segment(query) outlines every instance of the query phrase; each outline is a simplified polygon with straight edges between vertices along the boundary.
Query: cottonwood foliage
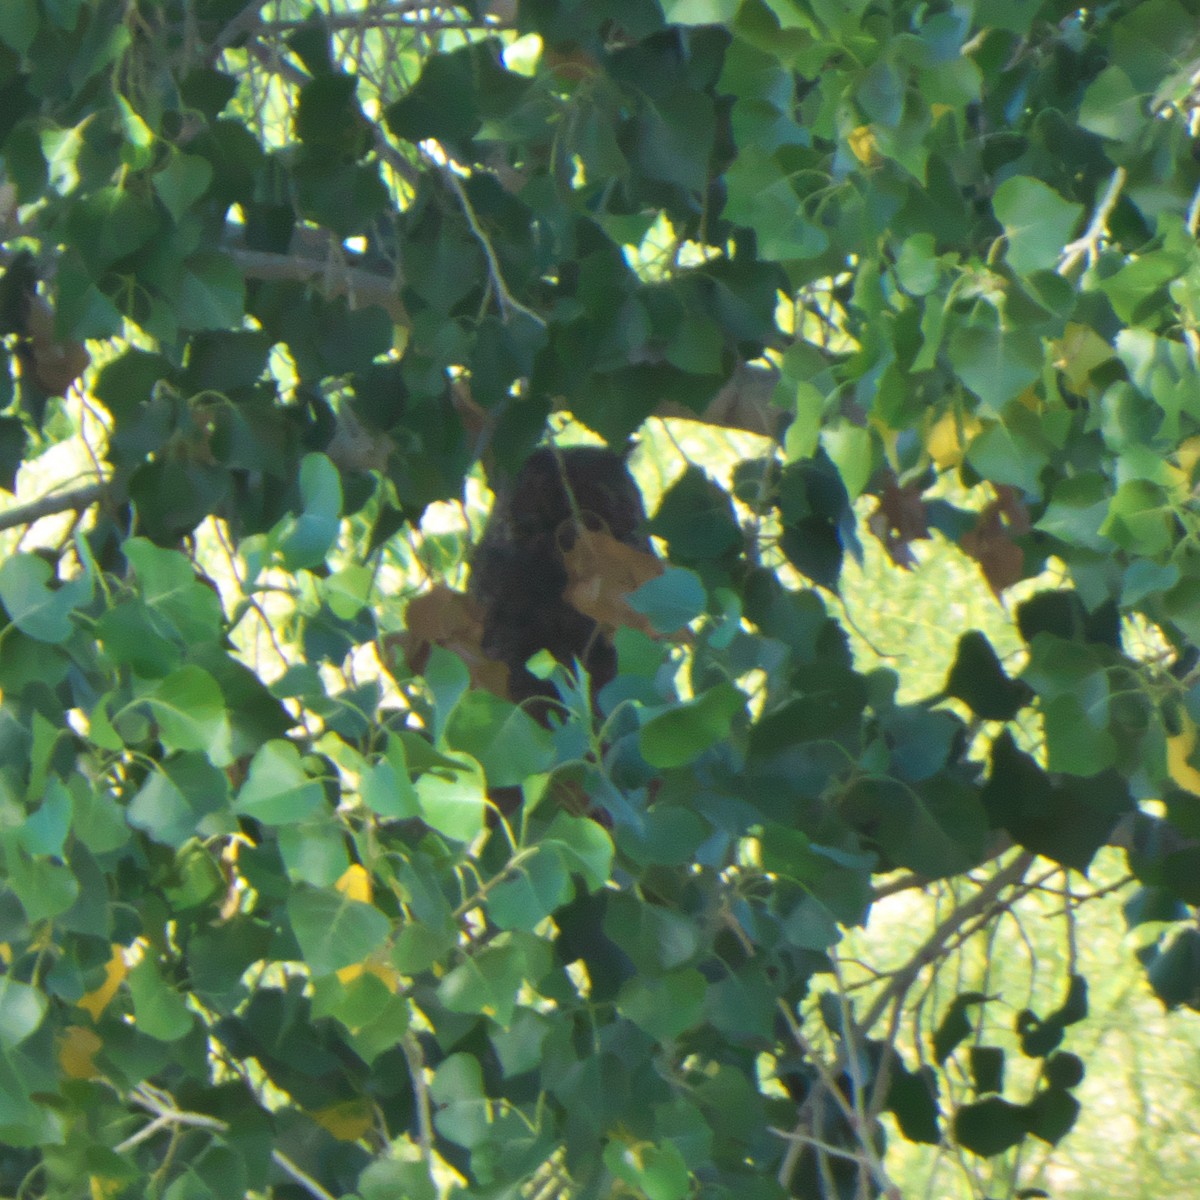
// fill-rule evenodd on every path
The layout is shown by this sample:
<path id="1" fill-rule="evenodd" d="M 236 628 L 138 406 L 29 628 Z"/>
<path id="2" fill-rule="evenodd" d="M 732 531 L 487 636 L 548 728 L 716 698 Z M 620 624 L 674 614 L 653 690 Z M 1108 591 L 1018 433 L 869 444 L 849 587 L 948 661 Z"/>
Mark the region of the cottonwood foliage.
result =
<path id="1" fill-rule="evenodd" d="M 0 289 L 0 485 L 72 434 L 85 400 L 95 471 L 35 509 L 10 510 L 0 581 L 0 1193 L 11 1196 L 318 1197 L 569 1196 L 868 1196 L 889 1189 L 884 1136 L 963 1148 L 967 1164 L 1062 1138 L 1075 1120 L 1082 1063 L 1062 1043 L 1087 1008 L 1086 979 L 1062 974 L 1055 1008 L 968 989 L 904 1030 L 894 1019 L 952 948 L 1055 866 L 1083 872 L 1106 841 L 1126 847 L 1149 979 L 1166 1004 L 1200 1006 L 1200 772 L 1194 643 L 1199 639 L 1200 171 L 1195 150 L 1200 13 L 1192 0 L 920 2 L 856 0 L 519 0 L 515 7 L 252 3 L 236 0 L 5 0 L 0 7 L 0 201 L 6 271 Z M 615 444 L 665 406 L 774 433 L 779 452 L 738 464 L 731 489 L 758 521 L 698 462 L 673 484 L 650 521 L 671 566 L 631 599 L 649 627 L 621 626 L 618 677 L 591 707 L 585 681 L 554 667 L 563 713 L 551 729 L 480 686 L 453 647 L 435 646 L 418 676 L 395 649 L 406 600 L 386 586 L 428 504 L 458 497 L 473 462 L 511 473 L 560 408 Z M 941 693 L 901 703 L 893 670 L 856 665 L 835 599 L 859 503 L 899 562 L 933 529 L 974 556 L 997 594 L 1051 566 L 1059 576 L 1016 610 L 1026 655 L 1004 664 L 981 631 L 966 629 Z M 958 904 L 907 967 L 858 992 L 843 988 L 837 946 L 899 872 L 910 882 L 962 877 Z M 488 789 L 520 788 L 524 803 L 508 821 L 488 820 Z M 64 534 L 16 536 L 54 507 L 81 517 Z M 977 1033 L 992 1011 L 1016 1041 L 987 1046 Z M 433 537 L 425 561 L 452 568 L 462 549 Z M 1130 617 L 1155 651 L 1130 653 Z"/>

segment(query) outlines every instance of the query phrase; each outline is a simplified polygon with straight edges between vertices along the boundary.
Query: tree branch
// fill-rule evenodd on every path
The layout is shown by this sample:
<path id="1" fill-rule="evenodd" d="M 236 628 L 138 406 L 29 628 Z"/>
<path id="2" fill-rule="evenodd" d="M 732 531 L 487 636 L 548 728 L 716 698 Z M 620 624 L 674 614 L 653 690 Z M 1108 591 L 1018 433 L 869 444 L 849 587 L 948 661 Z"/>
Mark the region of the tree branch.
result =
<path id="1" fill-rule="evenodd" d="M 323 280 L 325 295 L 346 296 L 355 306 L 376 305 L 384 309 L 397 325 L 408 322 L 393 278 L 371 271 L 323 261 L 232 246 L 229 252 L 246 277 L 264 280 L 303 282 L 319 279 Z"/>
<path id="2" fill-rule="evenodd" d="M 1086 230 L 1083 235 L 1065 246 L 1061 254 L 1057 270 L 1060 275 L 1066 275 L 1085 257 L 1089 266 L 1094 262 L 1101 242 L 1108 234 L 1108 221 L 1120 195 L 1127 177 L 1125 167 L 1118 167 L 1114 172 Z"/>
<path id="3" fill-rule="evenodd" d="M 177 1108 L 172 1097 L 145 1084 L 134 1089 L 129 1098 L 135 1104 L 154 1115 L 154 1120 L 114 1148 L 116 1153 L 124 1153 L 164 1129 L 192 1128 L 206 1130 L 213 1133 L 226 1133 L 230 1127 L 228 1122 L 200 1113 L 191 1112 Z M 334 1196 L 281 1152 L 274 1149 L 271 1154 L 272 1160 L 289 1178 L 316 1200 L 335 1200 Z"/>
<path id="4" fill-rule="evenodd" d="M 906 992 L 923 969 L 938 958 L 946 944 L 963 925 L 995 904 L 1001 892 L 1007 887 L 1020 881 L 1034 860 L 1034 855 L 1026 851 L 1021 853 L 984 883 L 974 895 L 951 911 L 876 997 L 858 1026 L 867 1032 L 895 1000 Z"/>
<path id="5" fill-rule="evenodd" d="M 16 527 L 29 525 L 42 518 L 65 512 L 80 512 L 104 499 L 111 485 L 109 480 L 82 486 L 67 492 L 54 493 L 21 505 L 15 505 L 0 513 L 0 531 Z"/>

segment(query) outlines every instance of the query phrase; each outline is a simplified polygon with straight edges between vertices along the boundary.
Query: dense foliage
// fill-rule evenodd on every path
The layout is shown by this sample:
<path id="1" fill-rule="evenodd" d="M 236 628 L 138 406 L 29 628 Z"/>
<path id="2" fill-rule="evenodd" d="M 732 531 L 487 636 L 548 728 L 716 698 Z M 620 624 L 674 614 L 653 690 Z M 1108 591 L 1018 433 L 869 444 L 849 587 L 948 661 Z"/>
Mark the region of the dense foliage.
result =
<path id="1" fill-rule="evenodd" d="M 1074 889 L 1102 845 L 1123 846 L 1136 882 L 1126 910 L 1163 1003 L 1200 1008 L 1200 671 L 1200 515 L 1200 169 L 1195 152 L 1200 6 L 1190 0 L 1125 0 L 1084 9 L 1050 0 L 521 0 L 484 7 L 276 0 L 4 0 L 0 5 L 1 487 L 39 469 L 50 494 L 0 513 L 10 550 L 0 568 L 0 1195 L 217 1197 L 645 1196 L 651 1200 L 890 1195 L 886 1138 L 956 1147 L 967 1166 L 1061 1139 L 1074 1123 L 1083 1064 L 1062 1043 L 1087 1010 L 1087 982 L 1067 955 L 1044 1005 L 969 980 L 922 1009 L 940 965 L 974 936 L 989 938 L 1030 888 Z M 723 475 L 696 461 L 670 484 L 649 523 L 669 566 L 625 601 L 602 565 L 620 670 L 592 704 L 582 675 L 543 660 L 563 702 L 549 726 L 484 686 L 461 596 L 442 586 L 421 609 L 421 654 L 404 615 L 420 575 L 458 572 L 465 539 L 422 520 L 481 464 L 501 479 L 567 414 L 615 446 L 663 412 L 749 429 L 774 440 Z M 983 632 L 965 627 L 941 692 L 912 701 L 890 668 L 855 660 L 838 596 L 845 556 L 862 552 L 857 511 L 900 564 L 934 531 L 972 555 L 997 595 L 1034 577 L 1015 613 L 1025 652 L 1004 662 Z M 881 898 L 947 878 L 956 901 L 899 969 L 858 979 L 838 945 Z M 86 448 L 87 479 L 54 472 L 68 446 Z"/>

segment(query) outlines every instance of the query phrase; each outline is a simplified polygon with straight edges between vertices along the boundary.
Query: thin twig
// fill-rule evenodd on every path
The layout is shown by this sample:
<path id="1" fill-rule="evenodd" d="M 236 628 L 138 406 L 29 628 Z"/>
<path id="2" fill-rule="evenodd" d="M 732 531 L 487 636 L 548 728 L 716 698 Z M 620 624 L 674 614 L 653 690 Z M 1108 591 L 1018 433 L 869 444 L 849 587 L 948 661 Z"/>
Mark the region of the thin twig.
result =
<path id="1" fill-rule="evenodd" d="M 316 1200 L 336 1200 L 336 1198 L 280 1151 L 274 1150 L 271 1156 L 274 1163 L 296 1183 L 311 1195 Z"/>
<path id="2" fill-rule="evenodd" d="M 1089 266 L 1095 261 L 1101 243 L 1108 233 L 1108 222 L 1126 181 L 1127 173 L 1125 167 L 1118 167 L 1114 172 L 1086 230 L 1083 235 L 1063 248 L 1057 269 L 1059 275 L 1065 275 L 1075 268 L 1085 257 Z"/>
<path id="3" fill-rule="evenodd" d="M 1021 879 L 1034 860 L 1034 854 L 1023 852 L 986 881 L 972 897 L 955 907 L 930 935 L 873 1001 L 859 1025 L 863 1031 L 870 1030 L 896 997 L 906 992 L 923 969 L 939 957 L 945 946 L 961 927 L 994 904 L 1003 890 Z"/>
<path id="4" fill-rule="evenodd" d="M 487 261 L 490 280 L 495 291 L 502 318 L 506 323 L 514 312 L 524 315 L 543 328 L 547 323 L 542 316 L 515 299 L 506 285 L 498 259 L 487 235 L 481 227 L 460 178 L 450 165 L 437 164 L 445 181 L 457 198 L 472 232 L 484 252 Z"/>
<path id="5" fill-rule="evenodd" d="M 228 1122 L 202 1114 L 178 1109 L 169 1094 L 144 1083 L 132 1091 L 130 1101 L 153 1114 L 154 1118 L 148 1125 L 115 1147 L 117 1153 L 124 1153 L 164 1129 L 170 1129 L 173 1133 L 182 1128 L 202 1129 L 215 1133 L 226 1133 L 230 1127 Z M 315 1200 L 335 1200 L 334 1196 L 280 1151 L 276 1150 L 271 1153 L 272 1160 L 291 1180 L 299 1185 Z"/>
<path id="6" fill-rule="evenodd" d="M 401 1045 L 407 1061 L 416 1104 L 418 1133 L 418 1144 L 430 1178 L 434 1179 L 433 1169 L 434 1161 L 432 1112 L 427 1082 L 425 1078 L 425 1062 L 421 1045 L 411 1030 L 401 1039 Z"/>

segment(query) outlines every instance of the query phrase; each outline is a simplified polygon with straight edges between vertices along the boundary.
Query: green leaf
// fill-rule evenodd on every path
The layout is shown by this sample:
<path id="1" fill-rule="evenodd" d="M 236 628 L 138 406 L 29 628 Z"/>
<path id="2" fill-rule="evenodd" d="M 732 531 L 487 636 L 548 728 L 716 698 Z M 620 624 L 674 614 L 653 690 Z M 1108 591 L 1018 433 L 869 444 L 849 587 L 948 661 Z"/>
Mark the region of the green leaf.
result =
<path id="1" fill-rule="evenodd" d="M 330 814 L 318 813 L 316 817 L 307 821 L 287 823 L 278 829 L 278 842 L 280 853 L 288 878 L 298 883 L 306 883 L 318 887 L 327 887 L 335 885 L 351 864 L 346 844 L 344 827 Z"/>
<path id="2" fill-rule="evenodd" d="M 898 1057 L 893 1061 L 891 1081 L 888 1088 L 887 1108 L 895 1116 L 903 1136 L 910 1142 L 937 1145 L 942 1140 L 938 1121 L 939 1113 L 937 1075 L 928 1065 L 910 1073 L 902 1060 Z"/>
<path id="3" fill-rule="evenodd" d="M 438 1065 L 430 1086 L 430 1094 L 437 1106 L 433 1121 L 439 1133 L 452 1142 L 470 1148 L 482 1145 L 492 1136 L 492 1111 L 484 1090 L 482 1072 L 478 1059 L 464 1052 L 451 1054 Z"/>
<path id="4" fill-rule="evenodd" d="M 570 876 L 562 858 L 550 851 L 546 843 L 542 843 L 543 848 L 511 871 L 510 876 L 491 890 L 488 901 L 488 916 L 499 928 L 532 931 L 547 917 L 569 899 L 573 891 Z"/>
<path id="5" fill-rule="evenodd" d="M 993 208 L 1005 231 L 1007 238 L 1006 260 L 1017 273 L 1025 275 L 1037 270 L 1053 268 L 1080 221 L 1084 211 L 1083 205 L 1066 200 L 1040 180 L 1024 176 L 1014 176 L 1004 181 L 997 190 L 993 200 Z"/>
<path id="6" fill-rule="evenodd" d="M 1061 695 L 1042 702 L 1043 723 L 1046 742 L 1047 765 L 1049 769 L 1081 776 L 1091 776 L 1116 764 L 1118 752 L 1117 742 L 1107 728 L 1097 728 L 1078 697 L 1071 695 Z"/>
<path id="7" fill-rule="evenodd" d="M 342 620 L 352 620 L 369 605 L 375 581 L 375 572 L 363 564 L 349 564 L 319 582 L 320 593 L 335 615 Z"/>
<path id="8" fill-rule="evenodd" d="M 701 935 L 693 921 L 683 914 L 660 905 L 648 904 L 630 896 L 610 897 L 604 920 L 604 932 L 628 954 L 635 967 L 646 975 L 658 975 L 693 962 L 701 948 Z"/>
<path id="9" fill-rule="evenodd" d="M 1100 532 L 1109 510 L 1110 490 L 1104 478 L 1098 472 L 1089 472 L 1060 479 L 1055 485 L 1047 509 L 1033 527 L 1070 545 L 1089 549 L 1104 550 L 1111 548 L 1109 539 Z"/>
<path id="10" fill-rule="evenodd" d="M 950 777 L 939 775 L 905 789 L 889 782 L 862 781 L 852 786 L 842 800 L 843 814 L 857 826 L 872 830 L 876 844 L 896 863 L 931 878 L 941 878 L 965 871 L 983 859 L 989 820 L 976 790 Z"/>
<path id="11" fill-rule="evenodd" d="M 1129 77 L 1118 65 L 1108 65 L 1088 86 L 1080 104 L 1078 121 L 1081 127 L 1101 137 L 1123 142 L 1133 141 L 1145 127 L 1147 118 L 1145 101 L 1138 93 Z"/>
<path id="12" fill-rule="evenodd" d="M 663 0 L 662 7 L 668 23 L 680 25 L 723 25 L 731 21 L 740 7 L 742 0 Z"/>
<path id="13" fill-rule="evenodd" d="M 245 308 L 245 291 L 243 278 L 235 262 L 227 255 L 215 252 L 199 252 L 188 259 L 179 285 L 177 311 L 179 327 L 184 330 L 223 329 L 240 326 Z"/>
<path id="14" fill-rule="evenodd" d="M 1021 328 L 1007 329 L 994 322 L 968 324 L 955 329 L 947 345 L 947 356 L 962 382 L 978 396 L 986 413 L 1000 419 L 1010 402 L 1041 377 L 1043 365 L 1043 351 L 1040 337 L 1031 330 Z"/>
<path id="15" fill-rule="evenodd" d="M 764 256 L 781 261 L 815 259 L 829 248 L 829 236 L 817 222 L 809 218 L 788 172 L 764 148 L 748 145 L 738 156 L 727 172 L 728 197 L 724 214 L 733 223 L 755 230 L 759 240 L 760 251 Z"/>
<path id="16" fill-rule="evenodd" d="M 7 1051 L 22 1043 L 38 1029 L 48 1009 L 48 999 L 41 990 L 13 978 L 11 974 L 4 974 L 0 979 L 0 1047 Z"/>
<path id="17" fill-rule="evenodd" d="M 186 1036 L 192 1029 L 194 1018 L 182 995 L 166 982 L 155 959 L 147 952 L 138 964 L 130 970 L 127 980 L 133 1003 L 135 1025 L 139 1032 L 158 1041 L 175 1042 Z"/>
<path id="18" fill-rule="evenodd" d="M 956 656 L 946 681 L 945 693 L 964 701 L 981 719 L 1005 721 L 1011 720 L 1029 699 L 1030 691 L 1026 685 L 1007 676 L 994 650 L 984 634 L 975 629 L 960 635 Z"/>
<path id="19" fill-rule="evenodd" d="M 604 1163 L 612 1174 L 648 1200 L 682 1200 L 691 1193 L 691 1175 L 678 1148 L 670 1140 L 659 1144 L 644 1142 L 634 1144 L 613 1140 L 605 1146 L 603 1154 Z"/>
<path id="20" fill-rule="evenodd" d="M 1026 1117 L 1030 1133 L 1050 1145 L 1055 1145 L 1072 1130 L 1081 1110 L 1080 1102 L 1066 1091 L 1056 1088 L 1050 1088 L 1039 1093 L 1026 1107 Z"/>
<path id="21" fill-rule="evenodd" d="M 1012 486 L 1035 496 L 1041 491 L 1041 472 L 1051 462 L 1048 450 L 1036 426 L 1036 417 L 1019 405 L 1012 408 L 1005 420 L 990 422 L 973 438 L 967 450 L 966 461 L 985 478 L 994 483 Z"/>
<path id="22" fill-rule="evenodd" d="M 247 778 L 238 795 L 235 807 L 237 812 L 270 825 L 279 825 L 294 821 L 300 821 L 312 815 L 324 803 L 324 793 L 320 782 L 309 777 L 303 766 L 299 750 L 288 741 L 275 740 L 267 743 L 255 754 L 250 764 Z"/>
<path id="23" fill-rule="evenodd" d="M 316 567 L 323 562 L 339 535 L 342 504 L 341 484 L 337 470 L 326 455 L 313 453 L 303 457 L 299 470 L 299 485 L 303 507 L 299 515 L 285 519 L 277 533 L 277 544 L 284 569 L 290 571 Z"/>
<path id="24" fill-rule="evenodd" d="M 488 1016 L 505 1028 L 509 1025 L 515 1012 L 517 995 L 528 974 L 526 958 L 517 944 L 498 940 L 469 956 L 445 976 L 438 988 L 438 998 L 451 1012 Z"/>
<path id="25" fill-rule="evenodd" d="M 627 981 L 621 988 L 617 1001 L 618 1012 L 659 1042 L 674 1040 L 701 1020 L 706 991 L 705 977 L 693 967 L 649 978 L 639 977 Z"/>
<path id="26" fill-rule="evenodd" d="M 110 660 L 116 664 L 125 665 L 144 678 L 162 678 L 181 666 L 183 647 L 167 635 L 174 631 L 147 606 L 135 599 L 117 605 L 104 613 L 94 627 L 95 633 Z"/>
<path id="27" fill-rule="evenodd" d="M 450 749 L 463 752 L 479 762 L 490 785 L 494 787 L 518 786 L 529 777 L 546 771 L 555 761 L 554 741 L 549 731 L 540 725 L 523 710 L 483 689 L 466 690 L 449 714 L 441 739 Z"/>
<path id="28" fill-rule="evenodd" d="M 1136 323 L 1143 306 L 1151 304 L 1167 285 L 1179 277 L 1185 267 L 1185 261 L 1174 250 L 1150 250 L 1132 259 L 1113 274 L 1098 282 L 1098 286 L 1108 297 L 1118 317 L 1126 323 Z"/>
<path id="29" fill-rule="evenodd" d="M 1171 1009 L 1183 1004 L 1200 1009 L 1200 931 L 1192 927 L 1182 927 L 1172 931 L 1156 951 L 1148 956 L 1147 979 L 1155 993 L 1164 1005 Z"/>
<path id="30" fill-rule="evenodd" d="M 85 257 L 93 271 L 97 272 L 137 250 L 151 240 L 160 229 L 160 219 L 151 202 L 139 195 L 119 187 L 107 187 L 94 192 L 78 201 L 72 208 L 69 223 L 73 243 Z"/>
<path id="31" fill-rule="evenodd" d="M 989 1157 L 1000 1154 L 1018 1144 L 1030 1132 L 1029 1115 L 1024 1106 L 1016 1105 L 997 1096 L 989 1096 L 977 1102 L 960 1106 L 954 1119 L 954 1136 L 960 1146 L 980 1156 Z"/>
<path id="32" fill-rule="evenodd" d="M 155 191 L 177 225 L 182 221 L 190 209 L 207 191 L 213 179 L 213 168 L 209 160 L 196 155 L 182 153 L 172 148 L 163 167 L 153 175 L 152 180 Z"/>
<path id="33" fill-rule="evenodd" d="M 685 765 L 728 736 L 734 717 L 745 709 L 745 695 L 731 683 L 722 683 L 710 689 L 695 700 L 686 702 L 650 718 L 640 730 L 640 745 L 643 756 L 650 765 L 663 769 Z"/>
<path id="34" fill-rule="evenodd" d="M 59 917 L 76 902 L 80 892 L 79 883 L 70 867 L 45 858 L 28 858 L 15 852 L 7 856 L 8 883 L 21 905 L 30 923 Z"/>
<path id="35" fill-rule="evenodd" d="M 1060 781 L 1052 781 L 1033 759 L 1019 751 L 1007 731 L 992 744 L 992 771 L 981 797 L 993 826 L 1006 829 L 1020 846 L 1084 872 L 1098 849 L 1106 843 L 1119 819 L 1132 805 L 1128 784 L 1112 769 L 1087 777 L 1069 776 Z"/>
<path id="36" fill-rule="evenodd" d="M 394 1200 L 398 1197 L 403 1197 L 407 1200 L 438 1200 L 439 1194 L 437 1185 L 430 1175 L 427 1164 L 423 1162 L 405 1161 L 389 1157 L 379 1157 L 370 1161 L 359 1177 L 356 1190 L 361 1200 Z"/>
<path id="37" fill-rule="evenodd" d="M 1107 517 L 1099 529 L 1099 533 L 1121 547 L 1152 558 L 1164 555 L 1175 542 L 1175 516 L 1170 502 L 1159 486 L 1146 480 L 1130 479 L 1122 483 L 1109 503 Z"/>
<path id="38" fill-rule="evenodd" d="M 145 538 L 132 538 L 123 543 L 122 550 L 134 572 L 146 605 L 166 619 L 186 643 L 197 643 L 217 639 L 225 623 L 220 598 L 212 587 L 200 582 L 190 561 L 178 551 L 158 547 Z"/>
<path id="39" fill-rule="evenodd" d="M 614 853 L 613 841 L 607 831 L 593 820 L 573 816 L 560 810 L 555 816 L 544 835 L 544 846 L 558 848 L 571 872 L 581 874 L 586 886 L 593 891 L 602 888 L 610 877 Z"/>
<path id="40" fill-rule="evenodd" d="M 699 576 L 686 568 L 668 566 L 662 575 L 647 581 L 626 597 L 627 603 L 636 611 L 646 616 L 656 631 L 663 634 L 673 634 L 686 626 L 704 611 L 707 603 L 707 594 Z"/>
<path id="41" fill-rule="evenodd" d="M 52 585 L 53 569 L 40 555 L 17 553 L 7 558 L 0 566 L 0 600 L 13 622 L 22 632 L 40 642 L 61 643 L 67 640 L 75 629 L 72 614 L 92 600 L 93 584 L 91 575 L 85 574 L 65 583 Z"/>
<path id="42" fill-rule="evenodd" d="M 196 836 L 229 831 L 233 823 L 229 816 L 224 820 L 207 820 L 223 810 L 228 813 L 228 782 L 225 774 L 200 753 L 174 756 L 161 769 L 151 772 L 126 809 L 128 823 L 142 830 L 153 840 L 177 848 Z"/>
<path id="43" fill-rule="evenodd" d="M 12 0 L 0 7 L 0 41 L 12 48 L 20 55 L 24 55 L 30 48 L 38 31 L 40 17 L 38 11 L 36 0 Z"/>
<path id="44" fill-rule="evenodd" d="M 455 841 L 469 842 L 483 830 L 487 794 L 484 774 L 478 763 L 466 755 L 455 755 L 450 759 L 452 766 L 436 766 L 427 771 L 417 780 L 416 791 L 421 815 L 434 830 Z"/>
<path id="45" fill-rule="evenodd" d="M 41 803 L 28 815 L 19 831 L 20 843 L 30 855 L 42 855 L 61 856 L 67 836 L 70 831 L 73 806 L 72 794 L 59 778 L 52 776 L 45 784 Z M 57 742 L 58 732 L 55 728 L 52 735 Z"/>
<path id="46" fill-rule="evenodd" d="M 360 775 L 360 795 L 363 802 L 373 813 L 386 819 L 409 819 L 420 814 L 417 794 L 411 780 L 403 742 L 394 735 L 389 735 L 385 753 L 381 761 L 365 766 Z"/>
<path id="47" fill-rule="evenodd" d="M 727 494 L 709 479 L 705 472 L 690 466 L 664 496 L 658 510 L 650 523 L 650 531 L 670 542 L 672 558 L 688 562 L 719 558 L 740 545 L 742 536 Z"/>
<path id="48" fill-rule="evenodd" d="M 874 470 L 874 449 L 870 429 L 846 421 L 842 421 L 822 429 L 820 441 L 831 461 L 835 464 L 845 486 L 848 497 L 853 501 L 862 493 Z"/>
<path id="49" fill-rule="evenodd" d="M 966 1014 L 969 1008 L 984 1002 L 989 998 L 984 994 L 973 990 L 958 994 L 947 1008 L 933 1036 L 932 1047 L 935 1062 L 942 1065 L 959 1044 L 972 1034 L 974 1028 Z"/>
<path id="50" fill-rule="evenodd" d="M 186 751 L 207 751 L 215 764 L 224 765 L 228 762 L 227 752 L 229 731 L 224 698 L 219 687 L 210 674 L 197 666 L 186 665 L 164 678 L 141 697 L 153 713 L 163 745 L 171 750 Z"/>
<path id="51" fill-rule="evenodd" d="M 392 923 L 385 914 L 371 904 L 350 898 L 335 889 L 298 885 L 288 896 L 286 903 L 288 919 L 307 965 L 316 976 L 326 975 L 353 964 L 363 962 L 385 943 L 392 930 Z"/>

